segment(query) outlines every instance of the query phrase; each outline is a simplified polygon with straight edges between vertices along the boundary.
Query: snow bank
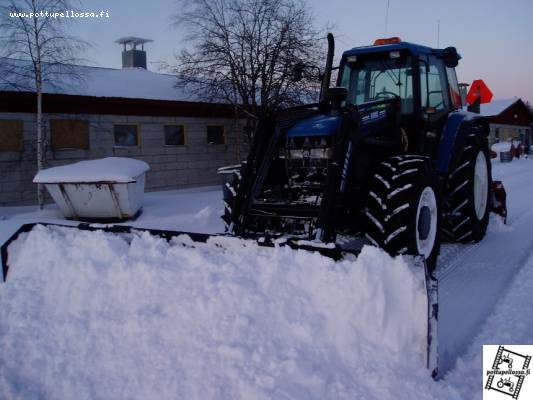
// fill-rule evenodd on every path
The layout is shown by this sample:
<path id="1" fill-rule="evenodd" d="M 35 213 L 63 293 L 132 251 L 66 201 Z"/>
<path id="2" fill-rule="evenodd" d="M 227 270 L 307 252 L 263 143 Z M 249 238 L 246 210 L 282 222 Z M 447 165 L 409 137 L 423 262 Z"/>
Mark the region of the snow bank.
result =
<path id="1" fill-rule="evenodd" d="M 423 280 L 401 257 L 393 259 L 376 248 L 365 247 L 357 260 L 334 261 L 316 254 L 284 248 L 261 248 L 257 244 L 230 238 L 215 238 L 192 249 L 189 237 L 181 237 L 170 243 L 146 234 L 122 236 L 39 226 L 10 245 L 10 275 L 0 291 L 0 398 L 34 398 L 183 399 L 325 399 L 360 398 L 369 399 L 428 398 L 436 389 L 425 368 L 426 302 Z M 445 399 L 455 398 L 447 389 Z"/>
<path id="2" fill-rule="evenodd" d="M 511 232 L 514 230 L 512 225 L 509 225 L 505 223 L 503 218 L 499 215 L 492 213 L 489 216 L 488 232 L 491 233 L 498 233 Z"/>
<path id="3" fill-rule="evenodd" d="M 85 183 L 104 182 L 112 182 L 123 183 L 134 182 L 137 177 L 150 169 L 149 165 L 146 162 L 129 158 L 111 157 L 101 159 L 85 161 L 83 161 L 68 165 L 50 168 L 40 171 L 35 177 L 33 183 L 76 183 L 81 182 Z"/>

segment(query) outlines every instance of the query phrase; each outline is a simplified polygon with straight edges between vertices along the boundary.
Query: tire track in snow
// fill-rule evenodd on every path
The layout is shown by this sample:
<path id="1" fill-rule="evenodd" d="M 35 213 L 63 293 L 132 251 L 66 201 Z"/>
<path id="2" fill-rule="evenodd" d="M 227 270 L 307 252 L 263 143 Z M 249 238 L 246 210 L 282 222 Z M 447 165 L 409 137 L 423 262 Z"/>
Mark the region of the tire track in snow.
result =
<path id="1" fill-rule="evenodd" d="M 491 229 L 484 240 L 479 243 L 468 246 L 452 244 L 444 245 L 437 273 L 439 280 L 439 348 L 440 357 L 439 362 L 440 372 L 444 373 L 453 367 L 455 361 L 466 349 L 506 289 L 511 280 L 533 251 L 533 238 L 530 234 L 533 223 L 533 210 L 530 206 L 530 200 L 533 196 L 533 186 L 524 184 L 533 181 L 533 166 L 530 160 L 525 160 L 512 166 L 495 164 L 496 176 L 503 179 L 508 194 L 509 212 L 508 223 L 503 230 Z"/>

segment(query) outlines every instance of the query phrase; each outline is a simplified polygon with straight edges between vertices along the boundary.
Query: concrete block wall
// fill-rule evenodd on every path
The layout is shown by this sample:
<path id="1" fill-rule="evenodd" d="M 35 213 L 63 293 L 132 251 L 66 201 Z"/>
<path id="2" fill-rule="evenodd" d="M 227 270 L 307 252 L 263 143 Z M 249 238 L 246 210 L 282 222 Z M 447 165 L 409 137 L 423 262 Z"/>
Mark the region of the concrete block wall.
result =
<path id="1" fill-rule="evenodd" d="M 81 115 L 77 116 L 55 114 L 46 116 L 46 120 L 57 119 L 76 119 L 89 121 L 90 148 L 86 150 L 63 149 L 47 151 L 47 167 L 64 165 L 83 160 L 107 157 L 130 157 L 147 162 L 151 168 L 147 175 L 146 191 L 158 191 L 220 184 L 222 178 L 215 173 L 218 167 L 238 163 L 238 151 L 241 160 L 246 158 L 247 147 L 242 134 L 243 123 L 232 119 L 218 118 L 162 117 L 106 115 Z M 24 140 L 24 152 L 0 152 L 0 206 L 31 204 L 36 202 L 36 188 L 32 181 L 37 171 L 35 157 L 35 115 L 19 113 L 0 113 L 0 119 L 23 120 Z M 133 123 L 139 126 L 139 145 L 134 147 L 118 147 L 114 145 L 113 125 L 117 123 Z M 186 142 L 184 146 L 165 146 L 164 129 L 165 124 L 176 124 L 185 125 Z M 226 143 L 219 145 L 208 144 L 206 125 L 225 125 Z M 46 122 L 46 131 L 49 132 L 49 124 Z"/>

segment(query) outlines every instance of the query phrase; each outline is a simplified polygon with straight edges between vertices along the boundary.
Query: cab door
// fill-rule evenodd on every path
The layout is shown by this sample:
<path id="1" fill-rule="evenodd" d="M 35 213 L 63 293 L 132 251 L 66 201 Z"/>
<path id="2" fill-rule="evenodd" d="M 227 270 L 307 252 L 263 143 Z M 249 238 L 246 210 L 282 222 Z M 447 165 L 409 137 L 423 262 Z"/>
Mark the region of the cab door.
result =
<path id="1" fill-rule="evenodd" d="M 447 72 L 443 60 L 433 56 L 428 56 L 420 60 L 420 95 L 422 119 L 422 126 L 424 137 L 423 153 L 429 155 L 433 155 L 436 151 L 439 139 L 449 113 L 453 108 L 448 87 Z"/>

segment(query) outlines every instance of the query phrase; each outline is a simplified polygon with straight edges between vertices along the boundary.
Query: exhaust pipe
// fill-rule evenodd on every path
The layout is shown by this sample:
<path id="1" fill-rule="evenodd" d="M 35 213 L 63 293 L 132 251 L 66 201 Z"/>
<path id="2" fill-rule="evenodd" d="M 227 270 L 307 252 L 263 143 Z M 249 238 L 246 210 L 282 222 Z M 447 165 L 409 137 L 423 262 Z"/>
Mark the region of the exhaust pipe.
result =
<path id="1" fill-rule="evenodd" d="M 327 36 L 328 46 L 328 50 L 326 60 L 326 64 L 323 76 L 321 89 L 320 94 L 320 103 L 326 102 L 326 93 L 330 85 L 332 68 L 334 53 L 334 37 L 332 33 L 328 33 Z"/>

